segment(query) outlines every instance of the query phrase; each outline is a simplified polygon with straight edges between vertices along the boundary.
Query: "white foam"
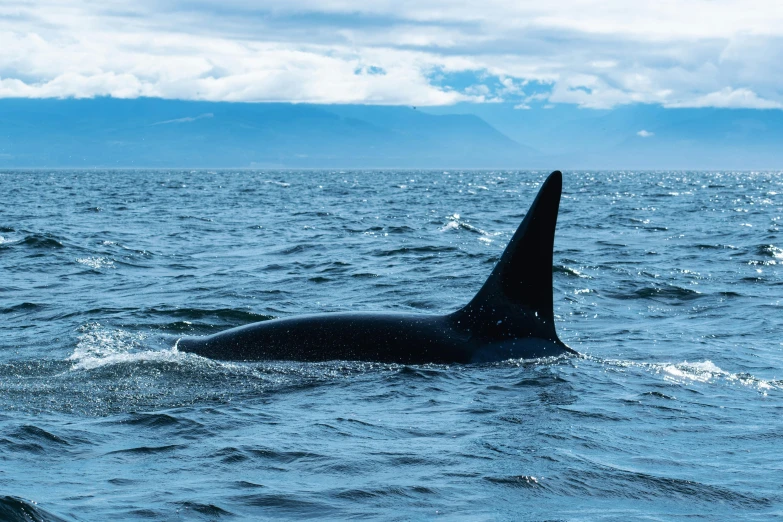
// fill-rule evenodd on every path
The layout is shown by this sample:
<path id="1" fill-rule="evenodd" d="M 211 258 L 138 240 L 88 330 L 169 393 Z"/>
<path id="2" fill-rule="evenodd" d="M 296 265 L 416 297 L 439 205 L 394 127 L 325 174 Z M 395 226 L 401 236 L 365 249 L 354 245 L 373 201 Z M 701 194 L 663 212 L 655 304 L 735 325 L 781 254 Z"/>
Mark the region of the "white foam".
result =
<path id="1" fill-rule="evenodd" d="M 460 214 L 455 213 L 446 217 L 449 221 L 442 227 L 438 230 L 441 232 L 463 229 L 479 234 L 480 236 L 478 240 L 485 243 L 492 243 L 492 237 L 501 234 L 499 233 L 490 233 L 472 225 L 460 219 Z"/>
<path id="2" fill-rule="evenodd" d="M 77 362 L 73 365 L 72 370 L 90 370 L 106 366 L 128 363 L 155 362 L 182 362 L 186 355 L 173 348 L 169 350 L 157 351 L 146 351 L 129 353 L 118 353 L 101 357 L 86 357 Z"/>
<path id="3" fill-rule="evenodd" d="M 115 264 L 113 260 L 105 257 L 89 257 L 85 258 L 77 258 L 76 261 L 81 264 L 97 270 L 103 268 L 115 268 Z"/>
<path id="4" fill-rule="evenodd" d="M 175 346 L 165 350 L 149 350 L 144 342 L 147 338 L 147 334 L 130 332 L 123 330 L 106 328 L 97 323 L 92 323 L 82 327 L 77 344 L 72 355 L 67 360 L 75 362 L 71 370 L 89 370 L 110 365 L 135 362 L 181 362 L 189 355 L 178 351 Z"/>
<path id="5" fill-rule="evenodd" d="M 622 367 L 639 367 L 662 376 L 665 381 L 675 384 L 684 385 L 689 385 L 693 383 L 718 384 L 737 384 L 758 390 L 766 394 L 766 390 L 781 388 L 774 382 L 769 381 L 744 373 L 732 373 L 722 369 L 709 360 L 694 362 L 685 361 L 678 363 L 641 363 L 629 361 L 613 361 L 605 360 L 604 363 Z"/>
<path id="6" fill-rule="evenodd" d="M 456 221 L 450 221 L 439 230 L 443 232 L 450 230 L 454 230 L 459 229 L 459 223 Z"/>
<path id="7" fill-rule="evenodd" d="M 272 180 L 265 180 L 265 183 L 269 184 L 273 184 L 277 185 L 281 187 L 290 187 L 290 183 L 283 182 Z"/>
<path id="8" fill-rule="evenodd" d="M 668 364 L 664 365 L 660 368 L 660 372 L 664 374 L 664 379 L 669 380 L 686 380 L 702 382 L 709 382 L 718 377 L 723 377 L 731 374 L 721 369 L 710 361 L 692 363 L 686 362 L 675 364 Z"/>

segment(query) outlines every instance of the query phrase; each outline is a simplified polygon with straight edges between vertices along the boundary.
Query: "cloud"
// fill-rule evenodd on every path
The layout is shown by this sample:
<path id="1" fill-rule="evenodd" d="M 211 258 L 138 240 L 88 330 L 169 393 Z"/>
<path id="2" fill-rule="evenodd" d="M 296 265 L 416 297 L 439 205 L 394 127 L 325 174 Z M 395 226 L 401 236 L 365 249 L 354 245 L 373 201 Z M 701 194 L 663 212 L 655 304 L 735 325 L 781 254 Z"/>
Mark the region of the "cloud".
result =
<path id="1" fill-rule="evenodd" d="M 761 98 L 754 92 L 746 88 L 734 89 L 727 87 L 718 91 L 695 97 L 691 99 L 680 102 L 669 103 L 665 106 L 674 107 L 681 107 L 700 108 L 707 107 L 730 108 L 778 109 L 783 108 L 783 103 L 771 100 Z"/>
<path id="2" fill-rule="evenodd" d="M 643 138 L 646 138 L 654 136 L 654 133 L 643 129 L 639 131 L 638 130 L 637 135 Z"/>
<path id="3" fill-rule="evenodd" d="M 509 0 L 486 0 L 478 4 L 467 0 L 382 0 L 359 3 L 342 0 L 268 0 L 261 3 L 248 0 L 139 0 L 135 2 L 87 2 L 71 0 L 5 0 L 0 6 L 0 97 L 39 97 L 146 96 L 203 100 L 436 105 L 506 101 L 521 107 L 565 103 L 599 109 L 634 103 L 652 103 L 670 107 L 718 107 L 783 108 L 783 80 L 776 71 L 783 58 L 783 13 L 776 0 L 705 0 L 629 3 L 619 0 L 565 0 L 555 3 Z M 461 74 L 461 82 L 450 81 Z"/>

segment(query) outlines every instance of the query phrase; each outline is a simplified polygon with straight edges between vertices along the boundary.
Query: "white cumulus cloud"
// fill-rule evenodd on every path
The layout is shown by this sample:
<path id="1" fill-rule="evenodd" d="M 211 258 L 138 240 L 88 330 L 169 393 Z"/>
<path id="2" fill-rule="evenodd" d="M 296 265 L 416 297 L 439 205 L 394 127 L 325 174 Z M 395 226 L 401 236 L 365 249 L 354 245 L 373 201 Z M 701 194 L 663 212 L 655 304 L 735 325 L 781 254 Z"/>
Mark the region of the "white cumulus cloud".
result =
<path id="1" fill-rule="evenodd" d="M 777 71 L 783 59 L 783 13 L 778 0 L 673 0 L 658 2 L 629 2 L 622 0 L 565 0 L 550 3 L 521 0 L 387 0 L 356 2 L 345 0 L 227 0 L 219 1 L 149 0 L 100 2 L 95 0 L 4 0 L 0 6 L 0 97 L 87 97 L 108 95 L 125 98 L 143 96 L 205 100 L 442 105 L 457 103 L 510 101 L 521 109 L 535 104 L 570 103 L 592 108 L 609 108 L 619 104 L 653 103 L 671 107 L 712 107 L 783 108 L 783 80 Z"/>
<path id="2" fill-rule="evenodd" d="M 654 133 L 643 129 L 637 132 L 638 137 L 639 136 L 643 138 L 654 136 Z"/>

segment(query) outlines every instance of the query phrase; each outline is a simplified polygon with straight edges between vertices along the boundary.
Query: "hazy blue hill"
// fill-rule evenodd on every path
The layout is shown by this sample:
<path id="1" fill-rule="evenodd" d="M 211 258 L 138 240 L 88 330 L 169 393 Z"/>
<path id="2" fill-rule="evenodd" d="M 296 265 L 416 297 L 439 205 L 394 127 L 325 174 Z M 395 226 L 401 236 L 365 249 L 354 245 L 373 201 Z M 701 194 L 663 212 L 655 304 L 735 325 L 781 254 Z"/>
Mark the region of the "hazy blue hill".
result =
<path id="1" fill-rule="evenodd" d="M 620 138 L 615 145 L 602 150 L 598 149 L 588 157 L 583 158 L 583 162 L 613 168 L 767 169 L 783 167 L 783 112 L 777 110 L 722 109 L 660 109 L 641 127 L 652 134 L 646 137 L 639 136 L 631 126 Z"/>
<path id="2" fill-rule="evenodd" d="M 0 100 L 0 166 L 33 167 L 139 166 L 228 167 L 266 166 L 295 167 L 511 167 L 528 164 L 535 151 L 517 144 L 475 115 L 433 115 L 408 107 L 346 106 L 325 106 L 301 104 L 260 104 L 197 102 L 153 99 L 126 100 L 100 98 L 96 99 L 35 100 L 19 99 Z"/>
<path id="3" fill-rule="evenodd" d="M 149 99 L 122 100 L 99 97 L 95 99 L 0 99 L 0 167 L 339 167 L 482 168 L 749 169 L 783 168 L 783 110 L 701 109 L 667 109 L 652 105 L 631 105 L 608 110 L 581 109 L 566 104 L 547 109 L 515 110 L 506 103 L 420 109 L 387 106 L 223 103 Z"/>
<path id="4" fill-rule="evenodd" d="M 465 105 L 426 110 L 439 114 L 449 111 L 455 113 L 471 111 L 516 141 L 531 146 L 542 153 L 535 162 L 560 168 L 713 169 L 783 169 L 783 110 L 770 110 L 702 108 L 698 109 L 674 109 L 651 105 L 629 105 L 607 110 L 581 109 L 571 105 L 560 105 L 547 109 L 515 110 L 507 104 Z M 644 137 L 637 134 L 643 130 L 652 134 Z"/>

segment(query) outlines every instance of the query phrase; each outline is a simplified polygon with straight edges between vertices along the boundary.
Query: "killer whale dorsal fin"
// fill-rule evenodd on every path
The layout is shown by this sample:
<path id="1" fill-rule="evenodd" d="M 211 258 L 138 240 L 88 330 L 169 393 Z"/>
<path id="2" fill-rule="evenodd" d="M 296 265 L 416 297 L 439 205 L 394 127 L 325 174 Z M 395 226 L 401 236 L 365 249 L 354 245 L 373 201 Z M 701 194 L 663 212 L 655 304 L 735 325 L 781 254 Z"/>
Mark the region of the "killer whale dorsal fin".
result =
<path id="1" fill-rule="evenodd" d="M 488 279 L 470 303 L 458 312 L 472 316 L 474 323 L 482 319 L 495 320 L 501 312 L 504 316 L 510 311 L 519 316 L 533 316 L 525 322 L 525 330 L 531 330 L 530 325 L 536 325 L 533 332 L 553 340 L 558 340 L 554 328 L 552 274 L 554 237 L 562 188 L 562 175 L 559 170 L 550 174 L 541 187 L 537 196 Z"/>

